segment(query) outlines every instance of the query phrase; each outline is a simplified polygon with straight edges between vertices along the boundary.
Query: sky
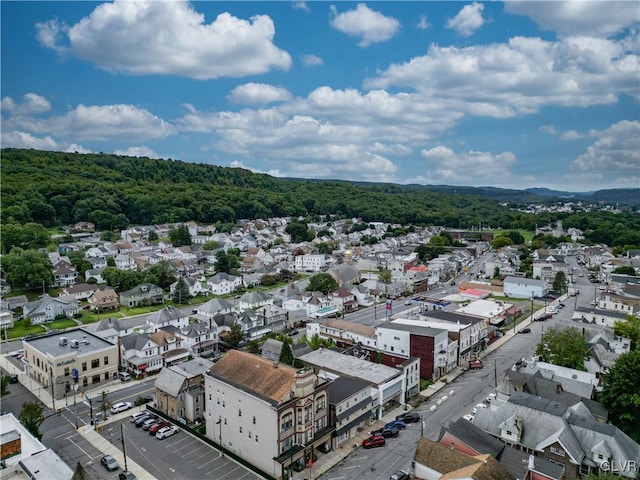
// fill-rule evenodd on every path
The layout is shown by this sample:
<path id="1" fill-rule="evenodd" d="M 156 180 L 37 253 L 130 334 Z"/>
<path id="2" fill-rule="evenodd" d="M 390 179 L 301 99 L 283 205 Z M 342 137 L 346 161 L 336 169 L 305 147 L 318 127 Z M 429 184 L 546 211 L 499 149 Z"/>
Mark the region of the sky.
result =
<path id="1" fill-rule="evenodd" d="M 0 1 L 1 27 L 1 146 L 86 153 L 99 152 L 237 167 L 281 177 L 438 185 L 491 186 L 516 189 L 539 187 L 578 192 L 610 188 L 640 188 L 640 7 L 636 1 L 567 1 L 459 2 L 451 1 L 295 2 L 115 1 L 111 3 Z"/>

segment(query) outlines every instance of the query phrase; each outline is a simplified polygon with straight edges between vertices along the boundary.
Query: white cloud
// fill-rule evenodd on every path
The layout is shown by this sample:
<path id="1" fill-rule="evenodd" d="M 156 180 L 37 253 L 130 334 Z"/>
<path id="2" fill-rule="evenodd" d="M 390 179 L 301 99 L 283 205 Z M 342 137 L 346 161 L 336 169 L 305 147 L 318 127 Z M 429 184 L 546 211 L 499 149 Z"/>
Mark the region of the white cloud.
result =
<path id="1" fill-rule="evenodd" d="M 636 1 L 595 1 L 574 0 L 570 1 L 537 2 L 525 1 L 505 1 L 505 11 L 509 13 L 529 16 L 543 29 L 552 30 L 562 36 L 582 36 L 586 34 L 593 36 L 606 37 L 638 24 L 638 5 Z"/>
<path id="2" fill-rule="evenodd" d="M 558 131 L 554 125 L 549 124 L 541 126 L 538 130 L 541 132 L 559 137 L 562 140 L 575 140 L 580 139 L 585 137 L 585 135 L 578 132 L 576 130 Z"/>
<path id="3" fill-rule="evenodd" d="M 554 125 L 550 124 L 546 125 L 544 125 L 540 127 L 539 126 L 539 131 L 540 131 L 547 134 L 553 135 L 557 135 L 558 133 Z"/>
<path id="4" fill-rule="evenodd" d="M 312 54 L 306 54 L 302 56 L 302 63 L 307 66 L 319 66 L 323 65 L 323 62 L 322 58 Z"/>
<path id="5" fill-rule="evenodd" d="M 429 28 L 430 28 L 431 25 L 428 23 L 426 15 L 420 15 L 420 19 L 417 25 L 417 28 L 421 30 L 425 30 Z"/>
<path id="6" fill-rule="evenodd" d="M 264 104 L 287 101 L 291 99 L 291 95 L 288 90 L 282 87 L 278 87 L 266 84 L 254 83 L 248 83 L 235 87 L 227 98 L 230 102 L 234 103 L 250 105 L 251 104 Z"/>
<path id="7" fill-rule="evenodd" d="M 206 24 L 203 16 L 184 0 L 142 2 L 120 0 L 111 3 L 104 3 L 95 8 L 91 14 L 64 31 L 56 21 L 50 21 L 37 25 L 37 35 L 43 45 L 59 51 L 63 49 L 74 56 L 92 62 L 104 70 L 139 75 L 159 74 L 164 75 L 174 75 L 197 79 L 211 79 L 223 77 L 238 77 L 265 73 L 274 68 L 288 70 L 291 64 L 291 56 L 274 45 L 275 26 L 271 18 L 264 15 L 256 15 L 247 20 L 239 19 L 226 12 L 219 14 L 213 22 Z M 68 35 L 69 47 L 62 46 L 58 39 L 63 34 Z"/>
<path id="8" fill-rule="evenodd" d="M 10 97 L 4 97 L 0 105 L 1 110 L 14 116 L 19 116 L 42 113 L 51 110 L 51 105 L 47 99 L 34 93 L 28 93 L 23 96 L 23 100 L 21 103 L 17 103 Z"/>
<path id="9" fill-rule="evenodd" d="M 143 145 L 144 146 L 130 147 L 125 150 L 117 149 L 113 152 L 116 155 L 136 157 L 145 157 L 155 159 L 159 158 L 159 155 L 151 149 Z"/>
<path id="10" fill-rule="evenodd" d="M 606 180 L 606 184 L 626 185 L 636 187 L 640 184 L 640 122 L 623 120 L 602 131 L 596 133 L 597 140 L 571 163 L 571 168 L 573 175 L 577 174 L 581 177 Z"/>
<path id="11" fill-rule="evenodd" d="M 577 38 L 566 39 L 556 42 L 536 38 L 514 37 L 506 43 L 471 46 L 462 48 L 431 45 L 426 55 L 414 58 L 402 64 L 394 64 L 364 83 L 367 88 L 407 87 L 426 95 L 443 100 L 460 101 L 455 110 L 466 114 L 505 117 L 534 113 L 544 106 L 589 106 L 616 103 L 620 94 L 625 94 L 638 98 L 637 78 L 640 62 L 638 55 L 624 50 L 624 43 L 603 39 Z"/>
<path id="12" fill-rule="evenodd" d="M 92 153 L 92 151 L 74 143 L 69 144 L 59 143 L 49 136 L 43 137 L 36 137 L 27 132 L 17 131 L 3 132 L 1 136 L 2 148 L 16 148 L 33 149 L 51 151 L 58 151 L 84 153 Z"/>
<path id="13" fill-rule="evenodd" d="M 498 154 L 470 150 L 466 152 L 455 152 L 449 148 L 441 145 L 428 149 L 421 150 L 421 156 L 425 160 L 427 173 L 423 177 L 426 183 L 441 183 L 457 185 L 463 184 L 469 184 L 469 179 L 472 174 L 474 178 L 474 185 L 507 185 L 512 181 L 510 167 L 515 164 L 517 159 L 513 153 L 507 151 Z"/>
<path id="14" fill-rule="evenodd" d="M 350 36 L 362 38 L 358 44 L 360 47 L 364 48 L 372 44 L 386 41 L 390 39 L 397 33 L 400 28 L 400 22 L 395 18 L 385 16 L 379 12 L 370 9 L 363 3 L 359 3 L 355 10 L 349 10 L 342 13 L 337 13 L 337 8 L 332 4 L 331 11 L 334 16 L 331 22 L 331 26 L 337 30 Z"/>
<path id="15" fill-rule="evenodd" d="M 98 106 L 86 106 L 82 104 L 62 115 L 49 117 L 45 119 L 29 117 L 11 118 L 6 122 L 12 127 L 17 126 L 21 129 L 39 133 L 46 133 L 76 140 L 145 140 L 155 138 L 163 138 L 175 132 L 173 126 L 162 119 L 145 110 L 131 105 L 121 104 Z"/>
<path id="16" fill-rule="evenodd" d="M 293 9 L 301 10 L 309 14 L 310 10 L 310 9 L 305 1 L 293 1 L 291 5 Z"/>
<path id="17" fill-rule="evenodd" d="M 63 39 L 64 35 L 68 30 L 68 28 L 64 23 L 60 23 L 57 19 L 52 19 L 44 22 L 36 23 L 36 36 L 39 42 L 44 46 L 60 53 L 65 52 L 65 47 L 60 45 L 60 43 Z"/>
<path id="18" fill-rule="evenodd" d="M 485 22 L 484 18 L 482 16 L 484 5 L 481 3 L 474 2 L 473 4 L 464 6 L 455 17 L 449 20 L 446 24 L 447 28 L 454 29 L 459 35 L 467 37 L 472 35 L 476 30 L 482 26 Z"/>

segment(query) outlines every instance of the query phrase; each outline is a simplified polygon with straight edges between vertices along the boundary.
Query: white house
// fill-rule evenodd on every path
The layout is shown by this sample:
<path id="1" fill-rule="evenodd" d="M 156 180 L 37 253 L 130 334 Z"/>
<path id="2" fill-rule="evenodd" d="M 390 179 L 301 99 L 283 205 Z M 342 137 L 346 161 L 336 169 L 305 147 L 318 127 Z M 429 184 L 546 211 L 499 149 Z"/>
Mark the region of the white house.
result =
<path id="1" fill-rule="evenodd" d="M 544 297 L 547 293 L 547 282 L 543 280 L 532 279 L 520 277 L 509 276 L 504 279 L 503 286 L 505 296 L 516 298 L 521 298 Z"/>
<path id="2" fill-rule="evenodd" d="M 136 333 L 132 333 L 120 338 L 121 360 L 121 366 L 137 376 L 154 371 L 159 370 L 163 367 L 163 358 L 159 353 L 158 345 L 145 334 Z"/>
<path id="3" fill-rule="evenodd" d="M 210 292 L 215 295 L 221 295 L 231 293 L 242 286 L 242 277 L 231 275 L 223 272 L 219 272 L 207 280 L 207 286 Z"/>

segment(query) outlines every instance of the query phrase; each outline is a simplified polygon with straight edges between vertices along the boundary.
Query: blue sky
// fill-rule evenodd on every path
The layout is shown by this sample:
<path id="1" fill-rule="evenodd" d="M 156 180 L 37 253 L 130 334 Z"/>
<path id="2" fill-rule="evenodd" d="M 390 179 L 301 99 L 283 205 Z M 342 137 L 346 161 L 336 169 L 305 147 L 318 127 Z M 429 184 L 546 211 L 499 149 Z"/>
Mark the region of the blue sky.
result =
<path id="1" fill-rule="evenodd" d="M 486 186 L 513 188 L 544 187 L 573 191 L 640 186 L 640 9 L 635 1 L 402 2 L 185 2 L 176 0 L 145 2 L 1 2 L 1 146 L 65 151 L 101 152 L 240 167 L 277 176 L 381 182 Z"/>

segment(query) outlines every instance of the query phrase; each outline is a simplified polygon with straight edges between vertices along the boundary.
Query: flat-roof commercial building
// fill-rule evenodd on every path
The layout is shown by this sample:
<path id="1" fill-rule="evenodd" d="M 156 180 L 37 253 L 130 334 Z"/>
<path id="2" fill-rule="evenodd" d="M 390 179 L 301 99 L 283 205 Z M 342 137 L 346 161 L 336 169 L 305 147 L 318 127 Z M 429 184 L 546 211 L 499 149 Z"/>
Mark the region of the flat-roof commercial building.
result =
<path id="1" fill-rule="evenodd" d="M 99 384 L 116 379 L 118 371 L 118 349 L 117 345 L 83 329 L 79 328 L 55 334 L 23 340 L 24 360 L 27 364 L 28 375 L 51 393 L 54 399 L 64 398 L 68 393 L 73 391 L 75 384 L 82 390 L 96 388 Z"/>

